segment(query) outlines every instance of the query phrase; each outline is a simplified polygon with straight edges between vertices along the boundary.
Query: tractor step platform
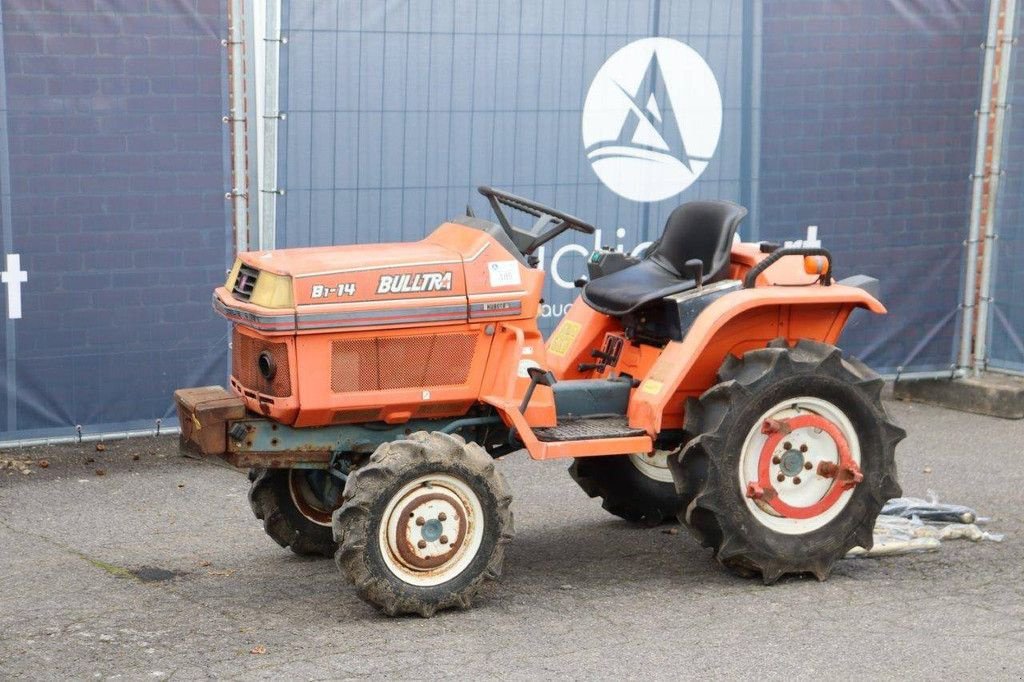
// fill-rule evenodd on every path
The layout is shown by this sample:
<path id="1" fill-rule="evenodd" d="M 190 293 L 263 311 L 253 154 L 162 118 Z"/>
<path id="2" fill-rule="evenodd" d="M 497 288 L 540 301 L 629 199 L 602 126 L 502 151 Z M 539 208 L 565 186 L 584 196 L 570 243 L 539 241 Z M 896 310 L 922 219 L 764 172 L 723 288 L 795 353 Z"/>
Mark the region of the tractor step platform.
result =
<path id="1" fill-rule="evenodd" d="M 550 442 L 556 442 L 640 436 L 645 434 L 644 429 L 634 429 L 629 427 L 627 418 L 623 416 L 564 419 L 555 427 L 534 429 L 534 433 L 539 441 Z"/>

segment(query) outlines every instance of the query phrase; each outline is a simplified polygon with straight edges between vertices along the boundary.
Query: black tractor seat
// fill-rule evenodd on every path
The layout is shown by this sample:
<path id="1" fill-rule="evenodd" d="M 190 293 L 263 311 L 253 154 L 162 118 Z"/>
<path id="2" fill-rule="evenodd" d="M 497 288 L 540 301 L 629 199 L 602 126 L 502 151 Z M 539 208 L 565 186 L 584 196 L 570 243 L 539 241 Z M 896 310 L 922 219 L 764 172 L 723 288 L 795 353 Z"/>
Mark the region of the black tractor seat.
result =
<path id="1" fill-rule="evenodd" d="M 703 263 L 703 283 L 712 283 L 728 277 L 731 249 L 737 227 L 747 214 L 747 209 L 728 201 L 713 200 L 688 202 L 677 207 L 669 216 L 661 239 L 652 246 L 640 262 L 587 283 L 582 290 L 582 299 L 592 308 L 607 315 L 620 316 L 633 312 L 646 304 L 695 287 L 697 282 L 683 275 L 685 262 L 697 258 Z"/>

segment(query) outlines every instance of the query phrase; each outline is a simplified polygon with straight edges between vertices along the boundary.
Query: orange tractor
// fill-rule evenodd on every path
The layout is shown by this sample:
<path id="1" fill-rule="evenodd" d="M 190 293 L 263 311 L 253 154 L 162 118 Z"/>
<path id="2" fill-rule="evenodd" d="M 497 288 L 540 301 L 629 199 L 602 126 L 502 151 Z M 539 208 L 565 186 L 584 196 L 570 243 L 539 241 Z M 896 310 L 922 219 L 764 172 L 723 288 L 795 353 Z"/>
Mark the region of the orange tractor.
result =
<path id="1" fill-rule="evenodd" d="M 578 218 L 520 197 L 483 186 L 498 222 L 463 216 L 441 225 L 422 241 L 241 253 L 212 303 L 233 325 L 231 391 L 218 387 L 180 389 L 176 395 L 183 447 L 250 469 L 252 508 L 273 540 L 301 555 L 331 555 L 362 597 L 392 615 L 468 606 L 483 583 L 501 572 L 504 547 L 513 537 L 510 491 L 494 460 L 524 448 L 533 459 L 568 459 L 573 479 L 613 515 L 650 525 L 679 519 L 727 568 L 771 582 L 788 573 L 812 573 L 821 580 L 853 546 L 870 547 L 875 517 L 886 500 L 898 496 L 893 449 L 906 434 L 889 420 L 879 399 L 883 381 L 860 361 L 843 355 L 834 345 L 854 308 L 886 312 L 874 295 L 878 281 L 861 275 L 834 282 L 831 255 L 823 249 L 734 242 L 746 209 L 725 201 L 686 202 L 671 213 L 661 237 L 640 259 L 605 247 L 591 254 L 579 299 L 545 343 L 536 324 L 545 272 L 538 269 L 537 248 L 569 229 L 591 234 L 595 229 Z M 532 216 L 530 229 L 512 224 L 507 208 Z"/>

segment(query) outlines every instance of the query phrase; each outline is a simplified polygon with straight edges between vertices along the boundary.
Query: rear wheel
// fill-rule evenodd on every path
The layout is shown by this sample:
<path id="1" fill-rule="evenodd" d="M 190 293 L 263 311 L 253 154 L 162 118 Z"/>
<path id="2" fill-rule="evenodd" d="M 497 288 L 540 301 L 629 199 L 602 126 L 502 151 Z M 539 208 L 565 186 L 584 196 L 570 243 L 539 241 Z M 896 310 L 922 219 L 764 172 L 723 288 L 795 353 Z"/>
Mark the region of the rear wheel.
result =
<path id="1" fill-rule="evenodd" d="M 902 493 L 896 481 L 894 448 L 906 434 L 889 420 L 879 398 L 883 380 L 858 360 L 843 357 L 834 346 L 802 340 L 792 349 L 780 340 L 767 348 L 746 353 L 740 360 L 730 356 L 719 371 L 719 383 L 686 405 L 686 431 L 698 434 L 670 465 L 679 485 L 696 486 L 696 495 L 679 517 L 724 565 L 742 574 L 759 574 L 767 584 L 786 574 L 809 572 L 824 580 L 836 562 L 855 546 L 871 548 L 874 522 L 885 501 Z"/>
<path id="2" fill-rule="evenodd" d="M 332 512 L 341 504 L 341 484 L 323 469 L 252 469 L 250 473 L 251 486 L 249 494 L 250 503 L 256 518 L 263 521 L 265 532 L 281 546 L 289 548 L 298 555 L 332 557 L 336 548 L 332 532 Z"/>
<path id="3" fill-rule="evenodd" d="M 344 505 L 334 514 L 334 534 L 340 546 L 335 556 L 339 568 L 356 587 L 360 596 L 390 615 L 415 612 L 427 618 L 437 611 L 454 607 L 467 608 L 485 581 L 499 577 L 506 543 L 513 538 L 513 526 L 508 489 L 492 458 L 478 445 L 448 434 L 419 432 L 404 440 L 381 444 L 366 465 L 351 473 L 344 491 Z"/>
<path id="4" fill-rule="evenodd" d="M 600 497 L 605 510 L 630 522 L 653 526 L 669 521 L 674 521 L 688 500 L 677 492 L 668 463 L 671 452 L 667 450 L 655 450 L 652 455 L 641 453 L 631 455 L 576 458 L 569 469 L 570 475 L 590 497 Z"/>

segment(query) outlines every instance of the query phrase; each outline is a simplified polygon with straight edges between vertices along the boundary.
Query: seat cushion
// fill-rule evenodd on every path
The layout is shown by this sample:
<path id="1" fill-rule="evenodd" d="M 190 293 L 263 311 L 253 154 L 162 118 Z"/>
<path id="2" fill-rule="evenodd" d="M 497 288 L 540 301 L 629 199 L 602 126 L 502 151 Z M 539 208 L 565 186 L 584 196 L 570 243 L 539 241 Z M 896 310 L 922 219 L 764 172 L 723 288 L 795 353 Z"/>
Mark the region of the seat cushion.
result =
<path id="1" fill-rule="evenodd" d="M 585 285 L 582 292 L 582 298 L 591 308 L 608 315 L 617 316 L 629 313 L 652 301 L 693 288 L 696 283 L 692 280 L 682 279 L 659 264 L 655 260 L 647 259 L 629 267 L 599 278 Z"/>

